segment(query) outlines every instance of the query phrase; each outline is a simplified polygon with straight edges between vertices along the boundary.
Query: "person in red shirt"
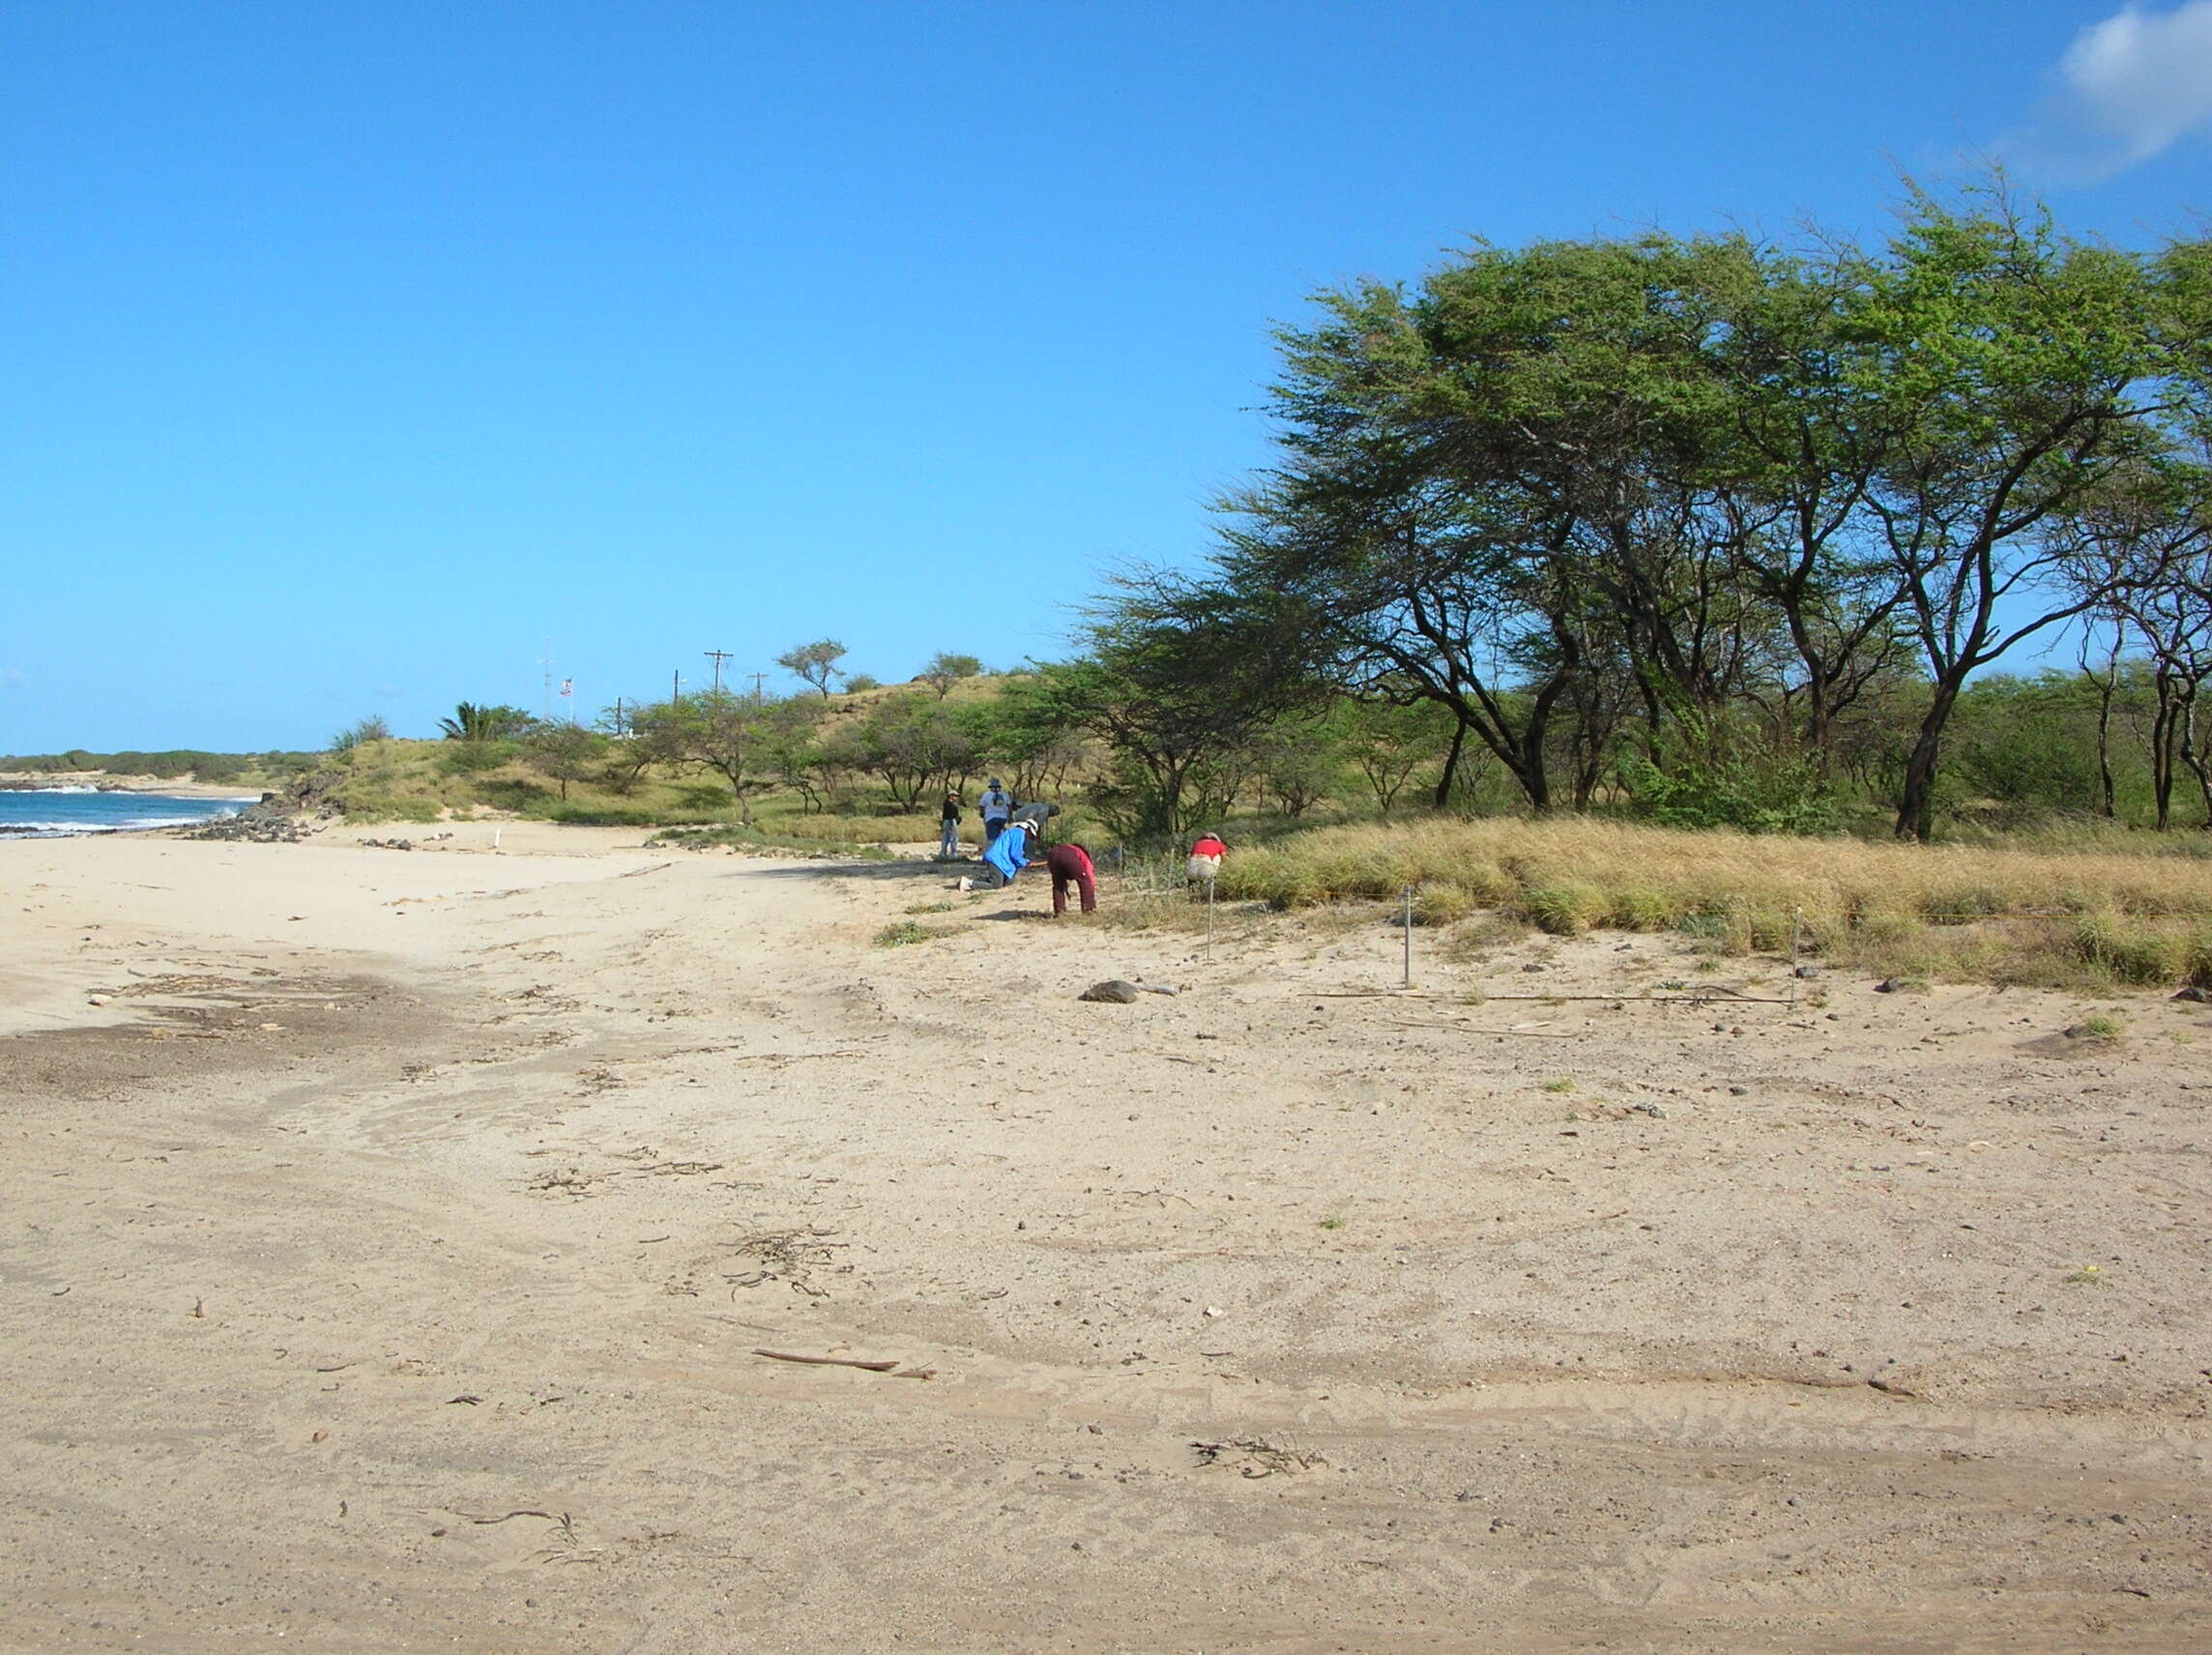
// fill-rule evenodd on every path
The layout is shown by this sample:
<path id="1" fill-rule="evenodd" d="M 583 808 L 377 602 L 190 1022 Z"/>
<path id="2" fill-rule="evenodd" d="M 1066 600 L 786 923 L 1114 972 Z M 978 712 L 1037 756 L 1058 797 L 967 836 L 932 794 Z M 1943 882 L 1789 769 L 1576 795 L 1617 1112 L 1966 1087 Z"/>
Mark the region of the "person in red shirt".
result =
<path id="1" fill-rule="evenodd" d="M 1045 860 L 1052 877 L 1053 910 L 1056 916 L 1065 913 L 1067 888 L 1072 884 L 1079 892 L 1082 912 L 1089 915 L 1096 910 L 1094 864 L 1086 847 L 1070 842 L 1052 846 L 1046 854 Z"/>
<path id="2" fill-rule="evenodd" d="M 1187 878 L 1191 881 L 1209 885 L 1217 878 L 1222 860 L 1226 853 L 1226 844 L 1215 834 L 1209 831 L 1201 836 L 1194 844 L 1186 867 Z"/>

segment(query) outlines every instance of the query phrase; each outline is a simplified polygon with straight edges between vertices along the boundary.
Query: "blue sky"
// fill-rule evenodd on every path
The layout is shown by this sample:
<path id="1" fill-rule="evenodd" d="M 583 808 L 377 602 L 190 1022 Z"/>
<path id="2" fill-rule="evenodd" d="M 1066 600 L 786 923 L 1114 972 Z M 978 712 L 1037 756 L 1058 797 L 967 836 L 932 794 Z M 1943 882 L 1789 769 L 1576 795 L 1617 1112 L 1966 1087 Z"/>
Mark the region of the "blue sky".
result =
<path id="1" fill-rule="evenodd" d="M 2040 0 L 1763 4 L 60 4 L 9 0 L 0 36 L 0 749 L 313 746 L 368 712 L 422 735 L 459 699 L 538 705 L 546 640 L 582 711 L 704 680 L 710 648 L 750 673 L 798 641 L 839 636 L 855 668 L 896 681 L 944 649 L 1004 663 L 1059 650 L 1072 604 L 1118 560 L 1192 560 L 1207 548 L 1207 499 L 1265 460 L 1268 330 L 1317 287 L 1368 274 L 1413 277 L 1462 242 L 1740 223 L 1780 237 L 1805 217 L 1855 235 L 1881 234 L 1901 168 L 1939 177 L 1969 150 L 2002 150 L 2077 233 L 2149 246 L 2212 202 L 2212 0 L 2134 8 Z"/>

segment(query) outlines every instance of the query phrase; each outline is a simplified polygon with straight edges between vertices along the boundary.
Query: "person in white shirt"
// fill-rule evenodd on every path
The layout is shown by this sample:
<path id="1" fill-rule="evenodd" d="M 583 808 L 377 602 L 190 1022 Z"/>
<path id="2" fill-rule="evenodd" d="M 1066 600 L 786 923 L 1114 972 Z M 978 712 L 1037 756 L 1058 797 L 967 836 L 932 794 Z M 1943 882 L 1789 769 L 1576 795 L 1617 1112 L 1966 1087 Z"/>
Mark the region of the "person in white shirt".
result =
<path id="1" fill-rule="evenodd" d="M 1014 809 L 1015 800 L 1004 788 L 1000 778 L 993 776 L 979 802 L 986 847 L 994 843 L 1006 827 Z"/>

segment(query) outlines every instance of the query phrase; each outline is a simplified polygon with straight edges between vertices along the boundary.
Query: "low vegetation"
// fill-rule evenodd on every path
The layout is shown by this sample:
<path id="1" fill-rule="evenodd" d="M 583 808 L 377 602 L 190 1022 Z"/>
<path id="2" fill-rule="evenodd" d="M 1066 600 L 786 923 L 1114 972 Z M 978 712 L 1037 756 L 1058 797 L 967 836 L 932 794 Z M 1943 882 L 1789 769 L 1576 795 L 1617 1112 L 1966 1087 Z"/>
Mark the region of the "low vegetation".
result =
<path id="1" fill-rule="evenodd" d="M 1288 910 L 1353 898 L 1393 903 L 1408 886 L 1449 909 L 1484 910 L 1563 937 L 1597 929 L 1685 934 L 1718 954 L 1787 953 L 1795 940 L 1805 958 L 1934 977 L 2063 984 L 2212 984 L 2212 855 L 2201 841 L 2137 840 L 2131 848 L 1948 847 L 1662 828 L 1620 821 L 1499 819 L 1353 826 L 1315 830 L 1231 857 L 1220 876 L 1220 895 Z"/>

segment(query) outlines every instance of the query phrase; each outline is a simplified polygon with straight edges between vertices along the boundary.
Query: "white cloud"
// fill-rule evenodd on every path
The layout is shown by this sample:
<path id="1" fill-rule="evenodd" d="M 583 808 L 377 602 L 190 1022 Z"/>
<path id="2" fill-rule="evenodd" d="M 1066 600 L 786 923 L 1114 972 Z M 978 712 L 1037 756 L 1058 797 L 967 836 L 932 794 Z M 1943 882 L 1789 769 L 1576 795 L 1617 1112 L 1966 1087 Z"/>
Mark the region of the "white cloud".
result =
<path id="1" fill-rule="evenodd" d="M 2033 128 L 2000 145 L 2006 153 L 2081 183 L 2093 183 L 2148 160 L 2194 133 L 2212 131 L 2212 0 L 2187 0 L 2168 11 L 2151 11 L 2131 3 L 2114 15 L 2082 30 L 2066 49 L 2055 73 L 2065 89 L 2047 104 Z"/>

